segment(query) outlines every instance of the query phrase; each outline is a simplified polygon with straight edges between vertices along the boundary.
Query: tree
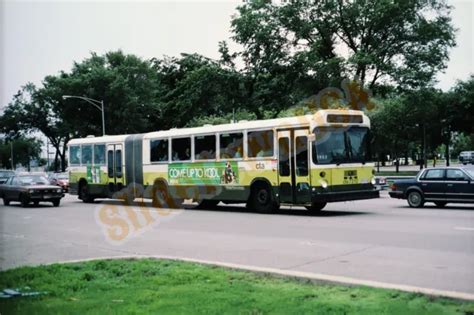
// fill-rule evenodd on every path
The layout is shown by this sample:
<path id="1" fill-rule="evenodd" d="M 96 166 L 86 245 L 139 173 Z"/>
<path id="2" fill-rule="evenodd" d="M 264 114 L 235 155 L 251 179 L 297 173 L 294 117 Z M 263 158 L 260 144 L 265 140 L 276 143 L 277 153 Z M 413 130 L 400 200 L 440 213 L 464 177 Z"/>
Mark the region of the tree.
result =
<path id="1" fill-rule="evenodd" d="M 174 117 L 163 122 L 162 128 L 181 127 L 189 125 L 189 122 L 202 117 L 213 116 L 220 117 L 232 112 L 233 108 L 245 108 L 245 103 L 241 87 L 242 77 L 238 72 L 223 67 L 217 62 L 197 54 L 182 54 L 180 58 L 167 58 L 161 61 L 155 60 L 156 67 L 161 76 L 160 85 L 164 92 L 160 97 L 163 104 L 161 116 L 166 117 Z"/>
<path id="2" fill-rule="evenodd" d="M 32 160 L 39 160 L 40 158 L 42 142 L 36 138 L 28 137 L 21 137 L 14 139 L 0 139 L 0 168 L 11 168 L 11 154 L 13 151 L 13 158 L 14 166 L 19 164 L 27 167 L 28 170 L 30 170 L 30 165 Z"/>
<path id="3" fill-rule="evenodd" d="M 42 132 L 56 149 L 55 161 L 54 165 L 61 165 L 64 172 L 66 165 L 66 154 L 67 142 L 72 138 L 102 133 L 102 125 L 100 112 L 88 103 L 78 99 L 63 99 L 63 95 L 74 95 L 83 96 L 104 101 L 105 105 L 106 134 L 116 134 L 139 133 L 158 129 L 166 119 L 160 113 L 159 93 L 160 95 L 159 75 L 151 61 L 144 61 L 133 55 L 125 55 L 120 51 L 107 53 L 103 57 L 93 53 L 91 57 L 80 63 L 75 63 L 70 73 L 62 72 L 56 76 L 48 76 L 44 79 L 40 89 L 30 83 L 24 86 L 13 98 L 12 102 L 8 105 L 0 119 L 2 132 L 14 135 L 22 135 L 37 131 Z"/>
<path id="4" fill-rule="evenodd" d="M 454 32 L 450 16 L 451 7 L 444 0 L 372 1 L 363 0 L 349 1 L 342 0 L 324 1 L 292 1 L 282 4 L 274 4 L 270 1 L 257 0 L 249 1 L 237 9 L 239 13 L 232 21 L 233 39 L 244 47 L 240 54 L 245 64 L 244 68 L 256 78 L 261 73 L 270 73 L 272 78 L 279 68 L 284 68 L 287 76 L 284 82 L 288 84 L 290 78 L 295 74 L 290 70 L 305 71 L 299 74 L 306 80 L 310 77 L 313 84 L 320 82 L 327 82 L 340 77 L 357 77 L 371 89 L 375 88 L 377 84 L 396 84 L 404 89 L 423 87 L 433 82 L 436 73 L 445 68 L 448 57 L 448 50 L 455 45 Z M 285 91 L 286 84 L 281 84 Z"/>

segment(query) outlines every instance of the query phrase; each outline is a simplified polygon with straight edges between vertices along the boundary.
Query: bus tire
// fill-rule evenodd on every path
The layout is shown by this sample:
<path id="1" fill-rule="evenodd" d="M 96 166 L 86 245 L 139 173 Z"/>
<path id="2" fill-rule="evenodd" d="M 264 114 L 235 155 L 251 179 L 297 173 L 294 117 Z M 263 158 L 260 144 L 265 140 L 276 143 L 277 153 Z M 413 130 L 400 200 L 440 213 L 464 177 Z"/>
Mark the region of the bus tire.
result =
<path id="1" fill-rule="evenodd" d="M 82 182 L 80 185 L 79 192 L 79 198 L 85 203 L 93 203 L 94 201 L 94 197 L 90 194 L 88 186 L 86 182 Z"/>
<path id="2" fill-rule="evenodd" d="M 311 206 L 306 206 L 305 208 L 311 213 L 318 213 L 328 204 L 325 202 L 312 202 Z"/>
<path id="3" fill-rule="evenodd" d="M 275 212 L 277 210 L 278 206 L 271 188 L 267 183 L 263 182 L 258 182 L 252 185 L 248 205 L 248 207 L 255 210 L 260 213 L 265 213 L 267 214 Z"/>
<path id="4" fill-rule="evenodd" d="M 153 207 L 160 208 L 179 208 L 182 206 L 183 200 L 178 198 L 176 199 L 172 198 L 167 185 L 163 181 L 159 181 L 154 184 L 152 192 L 152 203 Z"/>

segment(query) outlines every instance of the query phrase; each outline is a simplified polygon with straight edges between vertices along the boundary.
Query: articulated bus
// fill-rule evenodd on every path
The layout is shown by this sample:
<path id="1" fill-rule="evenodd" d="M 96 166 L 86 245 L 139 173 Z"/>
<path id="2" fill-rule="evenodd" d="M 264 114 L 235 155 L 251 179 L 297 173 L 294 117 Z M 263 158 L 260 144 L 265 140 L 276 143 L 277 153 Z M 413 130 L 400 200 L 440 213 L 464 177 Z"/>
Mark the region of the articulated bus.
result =
<path id="1" fill-rule="evenodd" d="M 329 202 L 376 198 L 380 195 L 374 186 L 374 164 L 369 162 L 369 138 L 370 121 L 363 112 L 352 110 L 321 110 L 311 115 L 266 120 L 248 121 L 218 125 L 206 125 L 201 127 L 173 129 L 142 134 L 93 137 L 72 140 L 68 143 L 69 159 L 70 193 L 78 195 L 84 202 L 92 202 L 96 198 L 110 198 L 130 200 L 137 198 L 149 198 L 156 207 L 180 207 L 183 200 L 190 199 L 202 206 L 216 206 L 219 202 L 230 203 L 246 203 L 249 208 L 265 213 L 273 212 L 281 205 L 300 205 L 311 211 L 320 211 Z"/>

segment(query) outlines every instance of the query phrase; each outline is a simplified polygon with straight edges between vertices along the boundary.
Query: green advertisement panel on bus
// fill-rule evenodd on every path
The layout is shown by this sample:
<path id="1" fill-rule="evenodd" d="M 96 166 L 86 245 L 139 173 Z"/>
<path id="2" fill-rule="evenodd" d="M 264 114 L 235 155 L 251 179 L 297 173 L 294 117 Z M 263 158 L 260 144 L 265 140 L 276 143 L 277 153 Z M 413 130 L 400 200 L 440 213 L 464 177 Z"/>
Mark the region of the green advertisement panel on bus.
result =
<path id="1" fill-rule="evenodd" d="M 201 184 L 206 185 L 235 184 L 239 184 L 238 164 L 234 161 L 210 162 L 188 163 L 179 163 L 169 164 L 168 171 L 169 180 L 171 184 Z"/>

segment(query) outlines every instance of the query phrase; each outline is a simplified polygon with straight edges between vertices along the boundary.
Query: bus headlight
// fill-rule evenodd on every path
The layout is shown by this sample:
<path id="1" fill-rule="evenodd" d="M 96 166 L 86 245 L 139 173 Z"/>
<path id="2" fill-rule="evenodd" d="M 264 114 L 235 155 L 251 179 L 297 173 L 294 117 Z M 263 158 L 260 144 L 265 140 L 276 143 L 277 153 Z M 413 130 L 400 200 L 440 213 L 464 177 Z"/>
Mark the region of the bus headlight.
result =
<path id="1" fill-rule="evenodd" d="M 325 181 L 321 181 L 320 183 L 322 188 L 325 189 L 328 187 L 328 183 Z"/>
<path id="2" fill-rule="evenodd" d="M 371 180 L 371 184 L 374 185 L 376 184 L 376 180 L 374 176 Z"/>

